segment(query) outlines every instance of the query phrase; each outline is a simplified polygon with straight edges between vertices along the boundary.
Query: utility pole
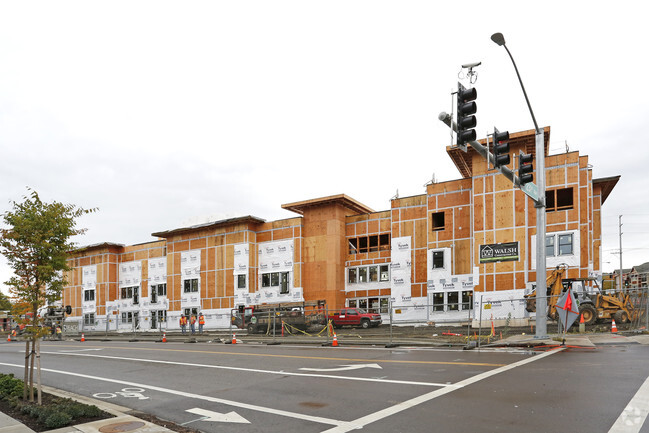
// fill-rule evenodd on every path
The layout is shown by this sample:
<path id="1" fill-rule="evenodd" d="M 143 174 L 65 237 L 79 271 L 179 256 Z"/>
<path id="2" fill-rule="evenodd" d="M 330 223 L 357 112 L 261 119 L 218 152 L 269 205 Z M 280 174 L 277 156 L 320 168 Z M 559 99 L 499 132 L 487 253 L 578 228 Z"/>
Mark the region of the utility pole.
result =
<path id="1" fill-rule="evenodd" d="M 619 258 L 620 262 L 619 275 L 619 289 L 617 290 L 625 291 L 623 283 L 623 279 L 622 275 L 623 271 L 622 258 L 622 223 L 621 221 L 622 215 L 619 215 Z"/>

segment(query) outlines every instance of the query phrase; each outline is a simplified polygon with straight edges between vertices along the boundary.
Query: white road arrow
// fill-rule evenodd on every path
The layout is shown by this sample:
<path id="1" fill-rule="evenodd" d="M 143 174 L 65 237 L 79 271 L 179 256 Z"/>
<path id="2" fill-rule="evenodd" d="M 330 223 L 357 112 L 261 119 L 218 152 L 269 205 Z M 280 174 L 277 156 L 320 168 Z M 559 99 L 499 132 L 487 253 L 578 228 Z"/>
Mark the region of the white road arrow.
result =
<path id="1" fill-rule="evenodd" d="M 235 412 L 233 411 L 225 414 L 217 412 L 207 410 L 199 408 L 193 408 L 185 411 L 196 414 L 205 417 L 196 421 L 200 421 L 225 422 L 230 423 L 250 423 L 250 422 Z"/>
<path id="2" fill-rule="evenodd" d="M 327 372 L 353 370 L 365 368 L 369 368 L 382 369 L 381 365 L 375 364 L 356 364 L 352 365 L 343 365 L 339 367 L 333 368 L 324 369 L 314 368 L 300 368 L 300 370 L 308 371 Z"/>

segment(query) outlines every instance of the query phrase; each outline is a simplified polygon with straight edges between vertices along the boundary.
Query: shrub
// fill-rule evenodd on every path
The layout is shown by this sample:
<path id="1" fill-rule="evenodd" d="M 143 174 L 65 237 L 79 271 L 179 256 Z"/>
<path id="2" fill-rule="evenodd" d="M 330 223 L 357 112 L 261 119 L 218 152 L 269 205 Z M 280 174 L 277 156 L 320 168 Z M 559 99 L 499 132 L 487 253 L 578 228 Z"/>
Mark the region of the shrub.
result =
<path id="1" fill-rule="evenodd" d="M 6 400 L 10 405 L 18 410 L 22 413 L 36 420 L 42 425 L 50 429 L 55 429 L 69 425 L 73 420 L 86 417 L 101 417 L 103 413 L 97 406 L 84 404 L 68 398 L 54 398 L 48 403 L 40 406 L 33 403 L 22 401 L 23 387 L 23 381 L 16 379 L 10 374 L 8 375 L 0 374 L 0 399 Z"/>
<path id="2" fill-rule="evenodd" d="M 44 425 L 49 428 L 52 429 L 58 428 L 66 426 L 71 422 L 73 418 L 69 414 L 62 412 L 58 412 L 54 409 L 43 421 Z"/>
<path id="3" fill-rule="evenodd" d="M 12 397 L 20 397 L 23 393 L 23 381 L 14 378 L 13 374 L 0 374 L 0 398 L 4 399 L 8 399 Z"/>

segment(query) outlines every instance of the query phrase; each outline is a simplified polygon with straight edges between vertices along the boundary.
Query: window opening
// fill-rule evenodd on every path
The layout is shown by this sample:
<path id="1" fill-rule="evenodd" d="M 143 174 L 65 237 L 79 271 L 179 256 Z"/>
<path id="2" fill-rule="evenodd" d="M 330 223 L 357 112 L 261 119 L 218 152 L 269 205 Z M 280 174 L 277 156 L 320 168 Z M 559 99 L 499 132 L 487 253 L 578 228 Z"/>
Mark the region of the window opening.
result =
<path id="1" fill-rule="evenodd" d="M 363 283 L 367 282 L 367 268 L 365 267 L 360 267 L 362 268 L 358 268 L 358 281 L 359 283 Z"/>
<path id="2" fill-rule="evenodd" d="M 348 271 L 348 282 L 351 284 L 355 284 L 357 281 L 357 268 L 350 268 Z"/>
<path id="3" fill-rule="evenodd" d="M 558 236 L 559 240 L 559 246 L 558 244 L 559 251 L 559 255 L 573 255 L 573 234 L 563 234 Z"/>
<path id="4" fill-rule="evenodd" d="M 289 292 L 289 273 L 287 272 L 282 272 L 280 276 L 280 294 L 288 294 Z"/>
<path id="5" fill-rule="evenodd" d="M 447 292 L 447 297 L 448 311 L 455 311 L 459 310 L 459 305 L 458 301 L 459 297 L 459 292 Z"/>
<path id="6" fill-rule="evenodd" d="M 384 250 L 389 250 L 390 248 L 390 234 L 381 234 L 383 235 L 379 235 L 379 249 L 383 251 Z"/>
<path id="7" fill-rule="evenodd" d="M 379 240 L 378 235 L 371 235 L 373 236 L 369 236 L 369 252 L 375 252 L 379 251 Z"/>
<path id="8" fill-rule="evenodd" d="M 349 239 L 349 254 L 356 254 L 358 251 L 358 240 L 355 238 L 351 239 Z"/>
<path id="9" fill-rule="evenodd" d="M 378 282 L 378 266 L 370 266 L 369 269 L 369 282 Z"/>
<path id="10" fill-rule="evenodd" d="M 444 251 L 433 251 L 433 269 L 443 269 L 444 267 Z"/>
<path id="11" fill-rule="evenodd" d="M 573 209 L 574 204 L 573 197 L 573 187 L 563 188 L 552 190 L 546 190 L 546 212 Z"/>
<path id="12" fill-rule="evenodd" d="M 473 308 L 473 291 L 463 291 L 462 294 L 462 310 L 472 310 Z"/>
<path id="13" fill-rule="evenodd" d="M 551 257 L 555 256 L 555 236 L 553 235 L 549 235 L 551 236 L 546 236 L 546 255 L 547 257 Z"/>
<path id="14" fill-rule="evenodd" d="M 433 294 L 433 311 L 444 311 L 444 293 L 442 292 L 438 292 Z"/>
<path id="15" fill-rule="evenodd" d="M 389 281 L 389 265 L 381 265 L 380 268 L 380 282 Z"/>
<path id="16" fill-rule="evenodd" d="M 433 231 L 444 230 L 445 226 L 445 219 L 444 212 L 437 212 L 432 214 L 432 229 Z"/>
<path id="17" fill-rule="evenodd" d="M 368 238 L 366 237 L 360 237 L 359 239 L 358 237 L 359 248 L 359 252 L 362 253 L 367 253 L 368 251 Z"/>
<path id="18" fill-rule="evenodd" d="M 187 279 L 189 280 L 184 280 L 184 293 L 187 293 L 198 292 L 198 279 Z"/>

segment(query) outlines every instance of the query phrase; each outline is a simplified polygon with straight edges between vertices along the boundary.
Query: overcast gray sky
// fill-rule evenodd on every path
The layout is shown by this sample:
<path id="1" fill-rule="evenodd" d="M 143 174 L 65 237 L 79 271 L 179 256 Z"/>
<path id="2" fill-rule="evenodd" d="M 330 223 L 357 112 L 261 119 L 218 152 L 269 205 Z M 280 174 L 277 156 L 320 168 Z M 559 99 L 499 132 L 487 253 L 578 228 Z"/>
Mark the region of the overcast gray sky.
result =
<path id="1" fill-rule="evenodd" d="M 79 221 L 89 232 L 75 240 L 81 245 L 105 242 L 132 244 L 152 240 L 150 233 L 248 213 L 270 221 L 293 216 L 281 204 L 343 192 L 376 210 L 390 209 L 390 197 L 422 194 L 433 175 L 439 182 L 461 177 L 444 150 L 450 142 L 449 129 L 436 119 L 440 111 L 450 111 L 461 64 L 482 61 L 477 70 L 478 136 L 483 137 L 495 127 L 513 132 L 534 128 L 508 53 L 490 40 L 491 33 L 502 32 L 515 59 L 540 126 L 551 126 L 550 153 L 578 150 L 589 157 L 595 177 L 623 176 L 603 207 L 603 270 L 619 267 L 618 215 L 622 215 L 624 268 L 649 261 L 649 195 L 646 191 L 649 148 L 645 145 L 649 116 L 649 92 L 642 80 L 649 69 L 646 18 L 636 1 L 473 1 L 451 2 L 413 1 L 262 1 L 61 1 L 0 2 L 0 213 L 33 188 L 47 201 L 55 200 L 100 210 Z M 11 271 L 0 259 L 0 282 L 8 279 Z"/>

